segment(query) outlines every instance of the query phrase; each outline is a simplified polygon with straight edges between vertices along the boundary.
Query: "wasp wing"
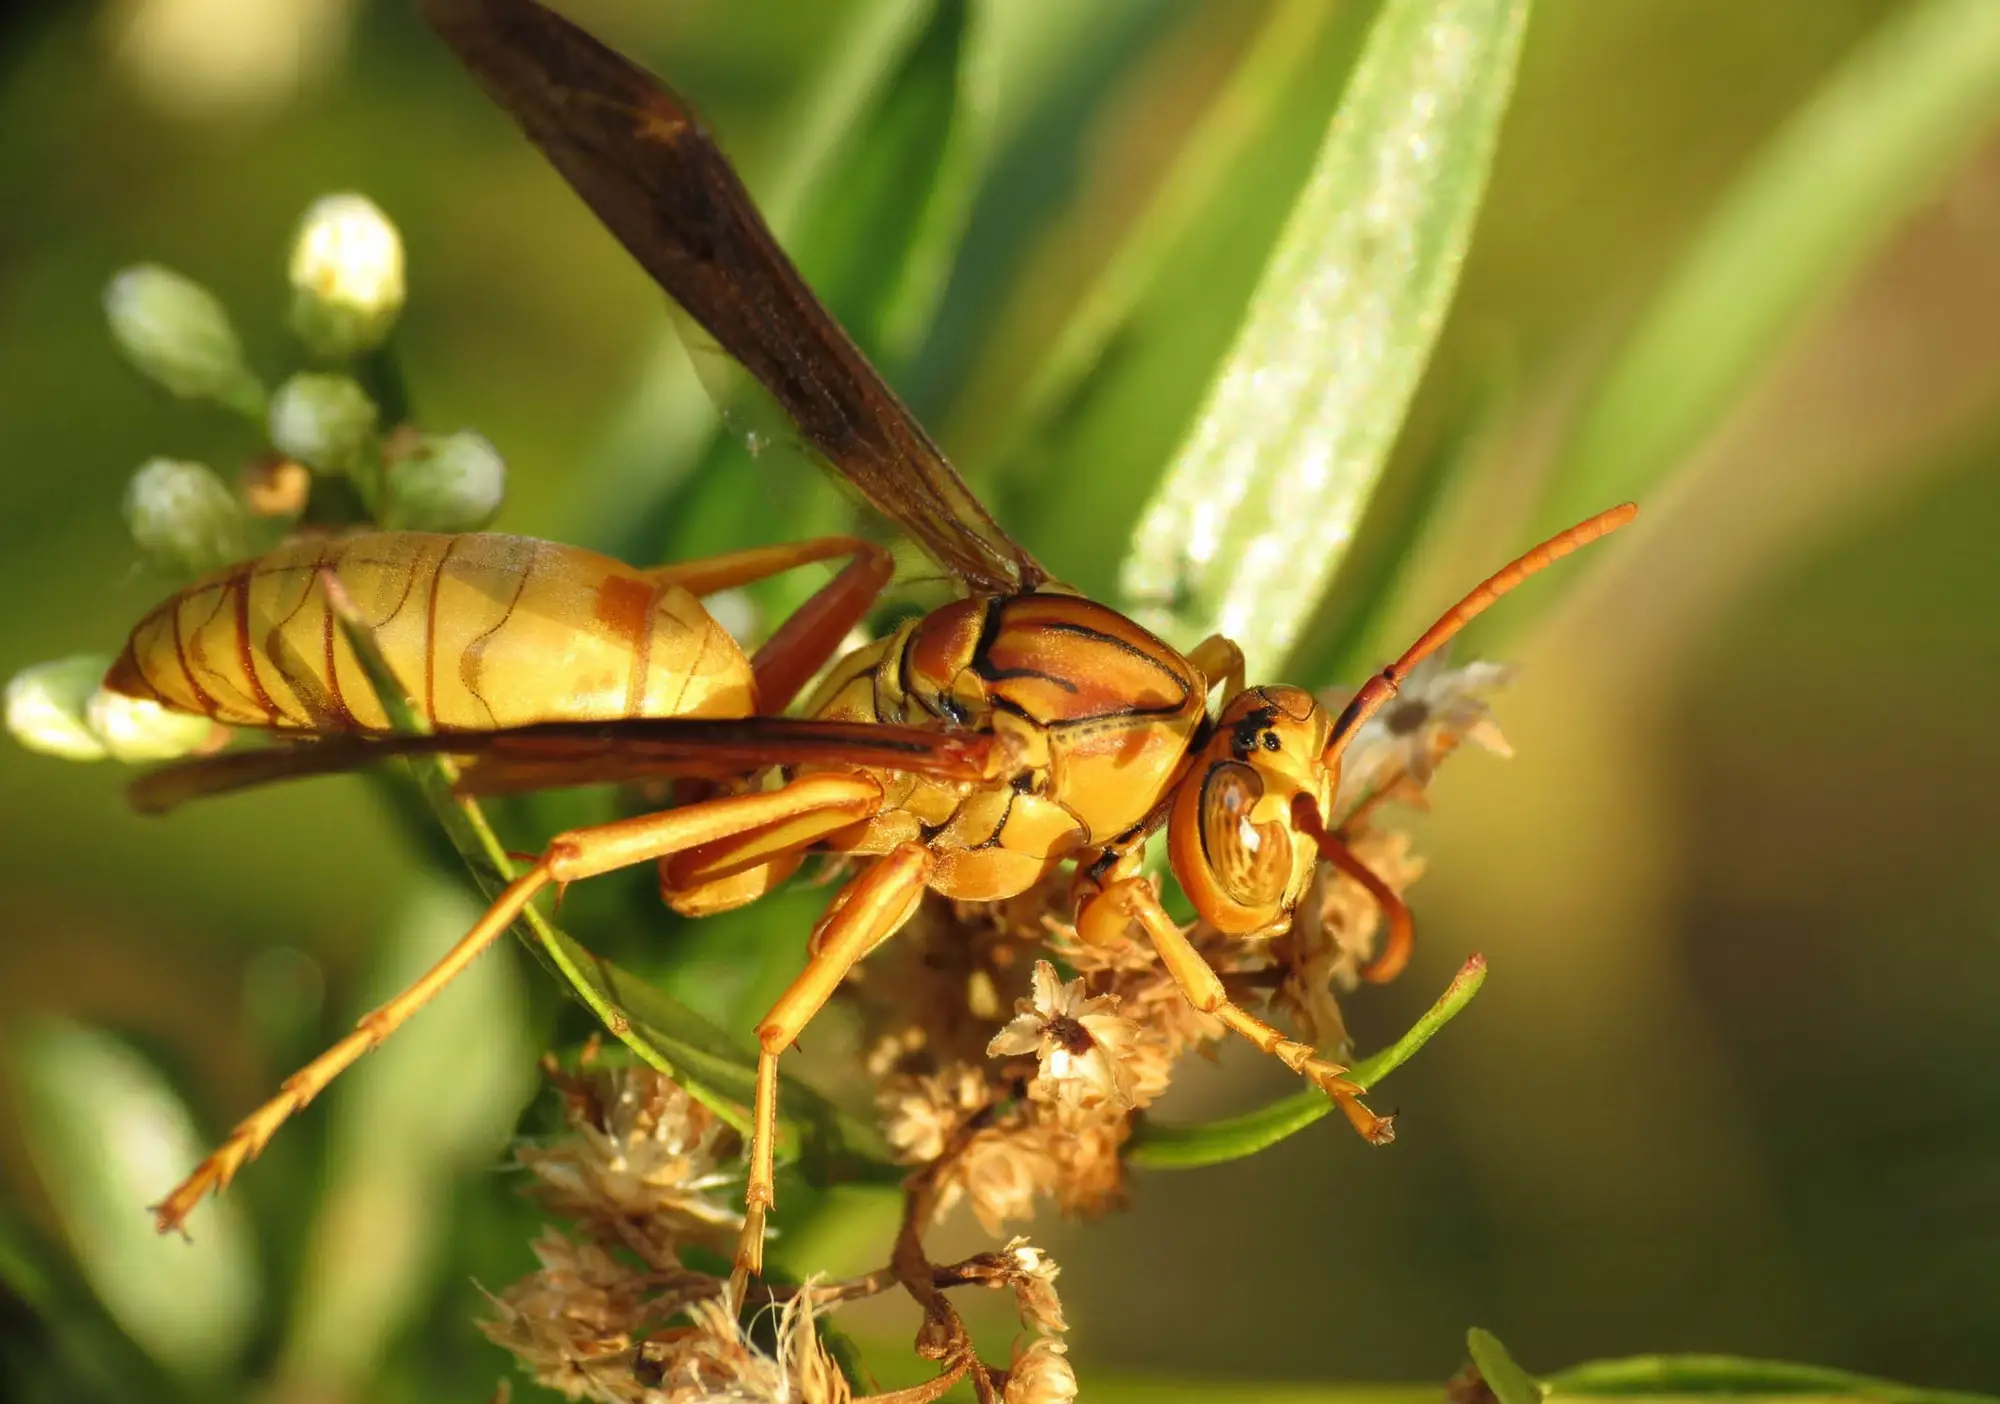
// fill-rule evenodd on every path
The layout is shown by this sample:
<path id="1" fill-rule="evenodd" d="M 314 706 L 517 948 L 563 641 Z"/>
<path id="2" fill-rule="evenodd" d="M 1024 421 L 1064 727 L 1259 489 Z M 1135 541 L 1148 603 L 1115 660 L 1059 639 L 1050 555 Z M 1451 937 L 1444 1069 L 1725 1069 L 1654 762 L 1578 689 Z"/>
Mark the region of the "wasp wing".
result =
<path id="1" fill-rule="evenodd" d="M 690 107 L 663 83 L 533 0 L 423 0 L 426 16 L 494 100 L 509 113 L 644 269 L 772 395 L 810 445 L 875 506 L 924 545 L 944 567 L 979 591 L 1009 594 L 1033 588 L 1048 577 L 1041 566 L 1000 528 L 917 422 L 809 289 L 771 234 L 738 177 Z"/>
<path id="2" fill-rule="evenodd" d="M 992 736 L 881 724 L 770 717 L 734 719 L 668 718 L 592 723 L 544 723 L 484 732 L 444 732 L 421 735 L 337 736 L 302 744 L 268 746 L 171 764 L 144 774 L 129 789 L 131 801 L 141 812 L 160 813 L 192 799 L 221 795 L 273 782 L 355 770 L 395 757 L 446 754 L 466 762 L 459 787 L 463 793 L 487 795 L 600 783 L 626 783 L 673 777 L 728 778 L 751 774 L 768 766 L 837 765 L 845 769 L 881 769 L 965 784 L 989 777 Z"/>

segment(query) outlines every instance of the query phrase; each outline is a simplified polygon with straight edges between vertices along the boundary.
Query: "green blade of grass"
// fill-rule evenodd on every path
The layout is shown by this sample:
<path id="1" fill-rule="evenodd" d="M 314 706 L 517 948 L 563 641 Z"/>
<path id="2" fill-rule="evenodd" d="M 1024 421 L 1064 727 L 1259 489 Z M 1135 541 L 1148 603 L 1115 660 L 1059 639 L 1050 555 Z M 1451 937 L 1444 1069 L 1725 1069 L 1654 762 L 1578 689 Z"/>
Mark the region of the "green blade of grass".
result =
<path id="1" fill-rule="evenodd" d="M 1543 1396 L 1543 1390 L 1514 1360 L 1503 1344 L 1489 1332 L 1475 1327 L 1467 1333 L 1468 1354 L 1488 1389 L 1500 1404 L 1538 1404 Z"/>
<path id="2" fill-rule="evenodd" d="M 1176 230 L 1162 215 L 1149 231 L 1124 240 L 1132 290 L 1106 293 L 1099 327 L 1078 333 L 1076 379 L 1044 392 L 1051 397 L 1017 435 L 1007 429 L 1022 388 L 1032 382 L 1044 348 L 1059 339 L 1070 315 L 1030 289 L 985 353 L 952 424 L 952 437 L 972 444 L 1012 441 L 1003 462 L 979 482 L 1007 526 L 1020 532 L 1064 581 L 1097 598 L 1118 599 L 1121 552 L 1106 550 L 1107 541 L 1128 542 L 1239 330 L 1266 265 L 1315 166 L 1330 120 L 1352 77 L 1377 4 L 1333 5 L 1331 20 L 1318 32 L 1290 31 L 1308 52 L 1286 84 L 1282 69 L 1262 66 L 1270 51 L 1253 41 L 1235 63 L 1259 68 L 1270 85 L 1257 96 L 1270 105 L 1241 160 L 1217 161 L 1213 185 L 1188 175 L 1203 207 Z M 1115 130 L 1179 129 L 1178 95 L 1168 92 L 1108 108 Z M 1095 176 L 1105 193 L 1085 202 L 1085 212 L 1118 213 L 1121 175 L 1103 170 Z M 1177 184 L 1180 161 L 1201 159 L 1198 151 L 1181 155 L 1162 179 Z M 1098 238 L 1086 225 L 1076 232 L 1088 242 Z M 1214 23 L 1206 14 L 1181 23 Z"/>
<path id="3" fill-rule="evenodd" d="M 1549 531 L 1616 501 L 1642 498 L 1694 450 L 1806 319 L 1829 300 L 1887 237 L 2000 122 L 2000 7 L 1989 0 L 1926 0 L 1891 14 L 1753 160 L 1679 262 L 1597 389 L 1549 486 L 1539 521 Z"/>
<path id="4" fill-rule="evenodd" d="M 1273 9 L 1222 93 L 1214 100 L 1169 171 L 1084 294 L 1039 365 L 991 458 L 1005 462 L 1071 399 L 1159 278 L 1171 252 L 1194 223 L 1212 214 L 1231 174 L 1255 155 L 1282 109 L 1282 99 L 1306 64 L 1320 56 L 1319 36 L 1340 8 L 1317 0 L 1287 0 Z"/>
<path id="5" fill-rule="evenodd" d="M 147 1211 L 204 1152 L 193 1118 L 159 1071 L 138 1052 L 102 1030 L 46 1019 L 27 1025 L 14 1042 L 12 1062 L 22 1101 L 25 1139 L 83 1274 L 118 1325 L 152 1357 L 188 1383 L 212 1385 L 233 1375 L 260 1317 L 257 1275 L 241 1204 L 220 1201 L 203 1206 L 189 1239 L 157 1233 Z"/>
<path id="6" fill-rule="evenodd" d="M 1809 1396 L 1833 1400 L 1877 1401 L 1881 1404 L 1996 1404 L 1992 1395 L 1929 1389 L 1819 1366 L 1718 1355 L 1651 1355 L 1584 1363 L 1556 1373 L 1547 1379 L 1545 1398 L 1666 1397 L 1754 1397 Z"/>
<path id="7" fill-rule="evenodd" d="M 1280 660 L 1322 593 L 1378 481 L 1456 284 L 1514 78 L 1528 8 L 1526 0 L 1390 0 L 1377 20 L 1350 87 L 1196 424 L 1152 501 L 1122 575 L 1125 592 L 1144 607 L 1140 617 L 1178 643 L 1223 631 L 1243 645 L 1254 677 Z"/>
<path id="8" fill-rule="evenodd" d="M 122 1401 L 143 1398 L 169 1404 L 205 1396 L 167 1374 L 113 1321 L 81 1275 L 80 1265 L 23 1220 L 12 1206 L 0 1205 L 0 1287 L 33 1317 L 9 1330 L 13 1339 L 0 1349 L 0 1363 L 19 1398 Z"/>
<path id="9" fill-rule="evenodd" d="M 1189 1126 L 1142 1121 L 1129 1144 L 1127 1160 L 1135 1166 L 1159 1169 L 1198 1168 L 1247 1157 L 1285 1139 L 1325 1117 L 1335 1104 L 1317 1088 L 1310 1088 L 1248 1113 Z M 1364 1088 L 1371 1088 L 1403 1064 L 1470 1003 L 1484 982 L 1487 967 L 1483 956 L 1473 955 L 1439 998 L 1396 1043 L 1355 1064 L 1345 1077 Z"/>

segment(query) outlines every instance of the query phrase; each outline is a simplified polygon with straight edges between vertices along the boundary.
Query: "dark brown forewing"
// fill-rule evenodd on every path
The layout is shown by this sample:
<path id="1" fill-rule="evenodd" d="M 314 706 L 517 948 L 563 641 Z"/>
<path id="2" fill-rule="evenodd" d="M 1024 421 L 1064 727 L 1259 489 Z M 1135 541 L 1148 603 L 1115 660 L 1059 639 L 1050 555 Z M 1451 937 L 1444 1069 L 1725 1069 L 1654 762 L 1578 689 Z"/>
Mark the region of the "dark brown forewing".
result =
<path id="1" fill-rule="evenodd" d="M 734 719 L 660 718 L 601 723 L 545 723 L 495 731 L 371 737 L 339 736 L 304 744 L 277 745 L 175 763 L 144 774 L 129 787 L 132 804 L 142 812 L 159 813 L 188 801 L 284 780 L 351 771 L 397 756 L 445 753 L 468 761 L 460 788 L 468 793 L 486 794 L 675 777 L 727 778 L 752 773 L 768 766 L 837 765 L 845 769 L 876 768 L 960 783 L 985 778 L 992 744 L 991 736 L 879 724 L 771 717 Z"/>
<path id="2" fill-rule="evenodd" d="M 769 391 L 811 445 L 879 509 L 923 544 L 942 565 L 980 592 L 1005 593 L 1033 589 L 1047 572 L 999 527 L 907 410 L 818 301 L 777 244 L 733 170 L 691 109 L 660 81 L 532 0 L 423 0 L 425 14 L 494 100 L 509 112 L 604 223 L 664 289 Z"/>

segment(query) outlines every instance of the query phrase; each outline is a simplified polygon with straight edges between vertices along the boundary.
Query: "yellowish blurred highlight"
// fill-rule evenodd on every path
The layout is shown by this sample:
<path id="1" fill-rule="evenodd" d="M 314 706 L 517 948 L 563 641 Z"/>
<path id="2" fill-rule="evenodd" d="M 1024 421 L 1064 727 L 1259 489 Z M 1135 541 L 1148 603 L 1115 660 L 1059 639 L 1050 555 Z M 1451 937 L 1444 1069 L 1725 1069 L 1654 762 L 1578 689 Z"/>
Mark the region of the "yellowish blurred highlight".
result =
<path id="1" fill-rule="evenodd" d="M 353 9 L 352 0 L 118 0 L 107 17 L 107 30 L 116 60 L 125 75 L 150 103 L 173 116 L 191 119 L 224 118 L 281 106 L 310 84 L 337 68 L 347 49 Z"/>

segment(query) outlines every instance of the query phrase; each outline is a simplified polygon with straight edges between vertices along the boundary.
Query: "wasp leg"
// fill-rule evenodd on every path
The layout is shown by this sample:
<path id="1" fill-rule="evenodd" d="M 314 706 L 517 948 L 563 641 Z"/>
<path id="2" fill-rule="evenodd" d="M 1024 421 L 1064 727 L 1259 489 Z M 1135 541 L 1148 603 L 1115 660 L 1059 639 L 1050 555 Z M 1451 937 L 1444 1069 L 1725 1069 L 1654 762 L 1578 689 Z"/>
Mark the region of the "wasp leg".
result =
<path id="1" fill-rule="evenodd" d="M 1216 633 L 1202 640 L 1185 657 L 1200 672 L 1212 691 L 1220 681 L 1224 700 L 1242 692 L 1246 684 L 1246 662 L 1240 647 L 1231 639 Z"/>
<path id="2" fill-rule="evenodd" d="M 797 1038 L 855 964 L 905 924 L 916 909 L 936 865 L 935 857 L 922 843 L 904 843 L 891 850 L 839 892 L 812 932 L 809 963 L 756 1027 L 760 1047 L 745 1221 L 732 1275 L 731 1299 L 740 1303 L 749 1276 L 761 1273 L 766 1214 L 775 1204 L 774 1159 L 777 1130 L 777 1069 L 779 1057 Z"/>
<path id="3" fill-rule="evenodd" d="M 822 815 L 826 825 L 847 824 L 871 815 L 882 802 L 877 784 L 855 775 L 815 774 L 774 791 L 711 800 L 674 810 L 572 831 L 555 837 L 534 865 L 506 887 L 472 929 L 415 983 L 358 1022 L 355 1030 L 286 1080 L 279 1094 L 238 1124 L 225 1142 L 153 1210 L 160 1231 L 177 1227 L 206 1193 L 226 1187 L 242 1166 L 260 1152 L 281 1124 L 369 1050 L 377 1046 L 433 998 L 511 925 L 540 890 L 668 856 L 754 828 L 765 828 L 806 813 Z"/>
<path id="4" fill-rule="evenodd" d="M 795 610 L 761 646 L 752 661 L 759 711 L 780 712 L 838 651 L 849 633 L 864 617 L 894 573 L 893 556 L 882 547 L 851 536 L 829 536 L 798 543 L 755 548 L 659 567 L 645 572 L 650 579 L 670 581 L 700 596 L 748 584 L 809 564 L 845 556 L 853 558 L 842 571 Z"/>
<path id="5" fill-rule="evenodd" d="M 1195 1008 L 1214 1017 L 1299 1074 L 1311 1080 L 1334 1099 L 1356 1130 L 1372 1144 L 1385 1144 L 1393 1139 L 1393 1118 L 1375 1115 L 1359 1099 L 1366 1089 L 1340 1076 L 1347 1069 L 1319 1058 L 1313 1048 L 1291 1039 L 1230 1001 L 1222 982 L 1159 902 L 1149 882 L 1135 876 L 1108 886 L 1091 904 L 1111 903 L 1111 912 L 1139 922 L 1153 942 L 1170 974 Z M 1104 921 L 1103 912 L 1092 910 L 1079 914 L 1079 925 Z"/>

